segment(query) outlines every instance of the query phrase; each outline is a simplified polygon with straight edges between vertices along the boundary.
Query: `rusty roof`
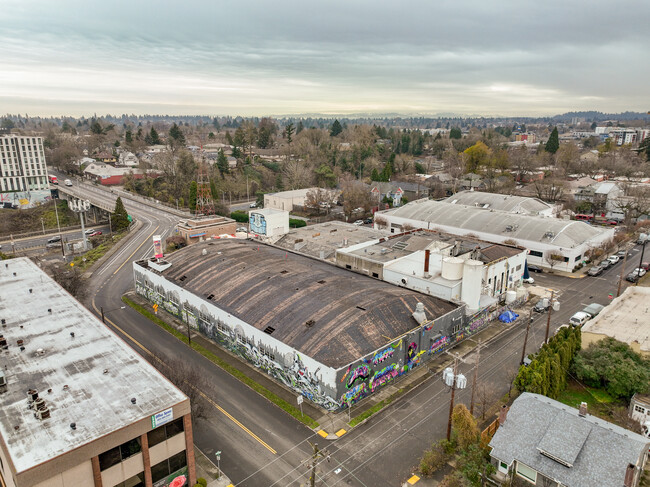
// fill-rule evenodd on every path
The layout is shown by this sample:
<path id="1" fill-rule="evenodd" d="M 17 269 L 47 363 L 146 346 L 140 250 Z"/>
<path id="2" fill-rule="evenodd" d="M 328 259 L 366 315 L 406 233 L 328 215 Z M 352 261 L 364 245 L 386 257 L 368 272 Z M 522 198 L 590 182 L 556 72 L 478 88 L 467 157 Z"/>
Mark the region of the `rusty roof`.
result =
<path id="1" fill-rule="evenodd" d="M 320 261 L 248 240 L 224 239 L 193 245 L 169 255 L 166 259 L 173 265 L 161 273 L 165 278 L 239 318 L 260 330 L 273 327 L 272 337 L 324 364 L 335 368 L 344 366 L 368 354 L 417 326 L 411 315 L 417 303 L 423 302 L 427 319 L 435 319 L 457 308 L 455 304 L 358 274 Z M 210 293 L 214 295 L 210 301 L 206 300 Z"/>

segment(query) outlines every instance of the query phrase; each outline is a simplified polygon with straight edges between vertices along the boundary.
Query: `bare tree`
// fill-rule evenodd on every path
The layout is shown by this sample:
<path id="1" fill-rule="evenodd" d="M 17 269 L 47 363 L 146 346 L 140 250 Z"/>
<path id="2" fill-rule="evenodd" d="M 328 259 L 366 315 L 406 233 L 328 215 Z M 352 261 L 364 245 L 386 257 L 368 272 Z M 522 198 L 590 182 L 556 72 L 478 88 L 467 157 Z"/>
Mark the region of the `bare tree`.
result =
<path id="1" fill-rule="evenodd" d="M 209 408 L 203 394 L 209 395 L 211 391 L 212 386 L 203 374 L 197 369 L 185 361 L 180 359 L 165 357 L 163 358 L 147 356 L 154 366 L 190 399 L 191 409 L 193 419 L 206 418 Z"/>
<path id="2" fill-rule="evenodd" d="M 493 388 L 484 383 L 479 385 L 478 389 L 477 400 L 478 411 L 480 414 L 481 420 L 484 420 L 488 412 L 493 405 L 497 401 L 497 396 Z"/>
<path id="3" fill-rule="evenodd" d="M 564 262 L 565 257 L 559 254 L 558 255 L 555 251 L 549 250 L 544 253 L 544 261 L 550 266 L 552 272 L 554 267 L 559 263 Z"/>
<path id="4" fill-rule="evenodd" d="M 325 190 L 321 188 L 317 188 L 307 192 L 305 202 L 305 207 L 311 210 L 316 210 L 316 214 L 320 214 L 321 209 L 325 209 L 326 213 L 329 213 L 329 208 L 331 208 L 334 199 L 334 195 L 332 191 Z"/>
<path id="5" fill-rule="evenodd" d="M 358 181 L 352 180 L 343 181 L 341 198 L 343 198 L 343 205 L 344 213 L 348 219 L 349 219 L 356 208 L 363 208 L 365 213 L 371 208 L 371 201 L 370 192 L 367 186 Z"/>
<path id="6" fill-rule="evenodd" d="M 544 178 L 546 179 L 534 181 L 534 190 L 537 197 L 548 202 L 556 202 L 562 199 L 565 191 L 565 184 L 563 181 L 553 178 Z"/>
<path id="7" fill-rule="evenodd" d="M 286 179 L 286 182 L 290 189 L 304 188 L 310 185 L 313 177 L 313 172 L 308 164 L 302 161 L 296 160 L 292 160 L 284 164 L 283 169 L 283 173 Z"/>

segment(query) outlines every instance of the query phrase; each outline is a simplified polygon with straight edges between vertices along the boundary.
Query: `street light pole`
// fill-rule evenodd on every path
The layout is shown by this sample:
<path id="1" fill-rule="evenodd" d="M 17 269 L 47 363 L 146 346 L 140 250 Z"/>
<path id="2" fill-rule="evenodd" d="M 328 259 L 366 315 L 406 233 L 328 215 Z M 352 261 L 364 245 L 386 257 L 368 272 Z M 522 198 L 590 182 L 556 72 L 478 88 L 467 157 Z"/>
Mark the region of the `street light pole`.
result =
<path id="1" fill-rule="evenodd" d="M 458 364 L 458 357 L 454 356 L 453 374 L 453 378 L 451 386 L 451 395 L 449 413 L 448 419 L 447 434 L 446 438 L 449 442 L 451 435 L 452 418 L 454 403 L 454 399 L 455 395 L 457 374 Z"/>
<path id="2" fill-rule="evenodd" d="M 104 310 L 102 306 L 100 306 L 101 318 L 103 323 L 105 324 L 105 314 Z M 114 308 L 106 311 L 106 313 L 113 311 L 115 311 L 121 309 L 125 309 L 126 306 L 122 306 L 118 308 Z"/>
<path id="3" fill-rule="evenodd" d="M 478 374 L 478 370 L 480 357 L 481 343 L 480 337 L 478 341 L 477 354 L 475 368 L 473 380 L 471 397 L 470 410 L 470 414 L 473 415 L 474 405 L 475 391 L 477 382 Z"/>
<path id="4" fill-rule="evenodd" d="M 546 331 L 544 343 L 548 343 L 548 339 L 550 326 L 551 316 L 553 308 L 554 289 L 553 291 L 552 289 L 551 297 L 549 303 Z"/>
<path id="5" fill-rule="evenodd" d="M 526 330 L 524 342 L 522 350 L 522 357 L 521 355 L 520 365 L 523 365 L 525 356 L 525 353 L 527 342 L 530 326 L 533 321 L 533 315 L 532 317 L 533 310 L 531 309 L 529 318 Z"/>
<path id="6" fill-rule="evenodd" d="M 647 239 L 643 241 L 642 248 L 642 249 L 639 266 L 640 269 L 643 268 L 643 260 L 645 247 L 647 240 Z M 638 278 L 636 282 L 635 283 L 635 287 L 638 283 L 638 281 L 639 279 Z"/>

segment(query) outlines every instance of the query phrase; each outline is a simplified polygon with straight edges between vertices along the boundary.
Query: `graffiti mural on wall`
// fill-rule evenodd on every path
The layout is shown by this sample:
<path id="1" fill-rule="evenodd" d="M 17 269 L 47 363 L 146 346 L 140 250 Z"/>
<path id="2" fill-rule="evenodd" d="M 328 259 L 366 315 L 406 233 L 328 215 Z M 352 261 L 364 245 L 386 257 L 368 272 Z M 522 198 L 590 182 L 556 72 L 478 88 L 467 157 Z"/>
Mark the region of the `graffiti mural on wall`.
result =
<path id="1" fill-rule="evenodd" d="M 392 347 L 388 347 L 374 355 L 372 359 L 372 364 L 375 365 L 379 364 L 388 359 L 392 358 L 394 354 L 394 351 Z"/>
<path id="2" fill-rule="evenodd" d="M 435 354 L 443 350 L 446 345 L 447 345 L 449 341 L 449 337 L 447 336 L 443 336 L 438 339 L 432 343 L 429 349 L 429 354 Z"/>
<path id="3" fill-rule="evenodd" d="M 352 387 L 357 380 L 359 379 L 363 381 L 368 378 L 370 373 L 368 367 L 365 365 L 361 365 L 353 370 L 346 384 L 348 388 Z"/>
<path id="4" fill-rule="evenodd" d="M 163 289 L 155 287 L 142 276 L 136 273 L 136 292 L 150 301 L 161 305 L 171 314 L 196 328 L 203 335 L 219 344 L 267 373 L 284 384 L 300 393 L 315 403 L 329 410 L 339 409 L 339 404 L 323 391 L 318 379 L 304 364 L 298 353 L 282 354 L 276 349 L 271 349 L 260 343 L 256 343 L 254 339 L 246 336 L 239 325 L 236 330 L 231 326 L 216 318 L 205 309 L 197 310 L 188 301 L 179 306 L 171 299 L 179 300 L 174 296 L 168 296 Z M 355 388 L 349 392 L 356 390 L 349 398 L 357 397 L 356 401 L 365 394 L 363 387 Z M 358 385 L 364 386 L 365 382 Z"/>
<path id="5" fill-rule="evenodd" d="M 364 381 L 363 383 L 357 385 L 349 391 L 345 393 L 341 396 L 340 404 L 339 404 L 341 408 L 345 407 L 349 407 L 354 404 L 367 395 L 367 385 Z"/>

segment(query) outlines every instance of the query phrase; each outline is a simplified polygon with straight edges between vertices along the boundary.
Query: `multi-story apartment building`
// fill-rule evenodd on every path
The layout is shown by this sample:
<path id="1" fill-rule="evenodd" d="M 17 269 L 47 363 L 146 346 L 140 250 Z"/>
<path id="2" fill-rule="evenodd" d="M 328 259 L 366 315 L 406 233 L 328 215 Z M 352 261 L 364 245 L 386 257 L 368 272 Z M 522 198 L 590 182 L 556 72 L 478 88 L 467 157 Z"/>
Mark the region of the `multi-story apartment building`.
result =
<path id="1" fill-rule="evenodd" d="M 0 134 L 0 192 L 24 192 L 44 190 L 48 190 L 48 176 L 44 152 L 42 137 L 7 134 Z"/>

